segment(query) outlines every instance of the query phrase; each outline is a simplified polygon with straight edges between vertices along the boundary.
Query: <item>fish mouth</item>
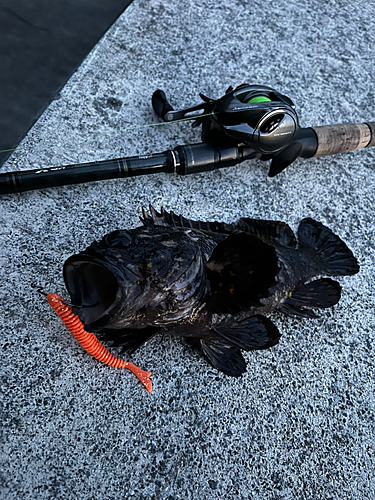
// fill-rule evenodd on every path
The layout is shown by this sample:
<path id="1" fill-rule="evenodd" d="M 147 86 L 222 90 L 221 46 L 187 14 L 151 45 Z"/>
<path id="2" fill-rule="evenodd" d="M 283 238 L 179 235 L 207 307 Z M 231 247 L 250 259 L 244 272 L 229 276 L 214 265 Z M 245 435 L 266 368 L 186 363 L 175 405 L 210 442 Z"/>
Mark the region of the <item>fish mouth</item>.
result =
<path id="1" fill-rule="evenodd" d="M 79 258 L 71 258 L 66 261 L 63 272 L 66 287 L 70 295 L 73 306 L 73 311 L 80 319 L 85 326 L 90 326 L 97 322 L 113 310 L 116 305 L 119 291 L 119 286 L 118 281 L 114 274 L 105 266 L 99 262 L 89 259 L 90 260 Z"/>

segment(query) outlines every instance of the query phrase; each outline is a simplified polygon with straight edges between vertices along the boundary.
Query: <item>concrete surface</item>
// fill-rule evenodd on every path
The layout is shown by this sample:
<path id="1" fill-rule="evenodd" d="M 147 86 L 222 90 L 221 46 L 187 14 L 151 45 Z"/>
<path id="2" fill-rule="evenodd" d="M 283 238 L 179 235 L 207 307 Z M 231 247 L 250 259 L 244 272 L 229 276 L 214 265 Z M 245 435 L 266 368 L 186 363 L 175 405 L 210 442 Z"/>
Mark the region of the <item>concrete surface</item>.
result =
<path id="1" fill-rule="evenodd" d="M 374 227 L 375 148 L 329 158 L 298 161 L 275 179 L 267 178 L 268 165 L 255 161 L 223 171 L 183 178 L 164 175 L 63 187 L 1 198 L 1 319 L 3 414 L 2 499 L 190 499 L 277 500 L 284 499 L 375 499 L 374 329 Z M 245 1 L 179 0 L 172 2 L 135 0 L 90 54 L 1 170 L 6 171 L 65 164 L 164 150 L 182 143 L 199 142 L 199 134 L 186 124 L 131 130 L 126 128 L 155 121 L 150 102 L 153 90 L 163 88 L 176 106 L 195 103 L 199 91 L 218 98 L 228 86 L 247 82 L 271 85 L 294 99 L 303 126 L 375 120 L 374 1 Z M 329 226 L 346 241 L 360 262 L 361 270 L 356 276 L 340 278 L 343 289 L 341 302 L 315 320 L 291 319 L 278 313 L 271 316 L 283 334 L 279 345 L 268 351 L 244 354 L 248 363 L 247 375 L 237 380 L 216 372 L 181 340 L 155 338 L 133 355 L 132 362 L 153 372 L 154 391 L 149 395 L 131 373 L 105 367 L 84 353 L 31 283 L 66 296 L 61 272 L 64 259 L 113 229 L 136 227 L 141 206 L 153 203 L 189 217 L 233 221 L 241 216 L 285 220 L 295 229 L 302 217 L 313 217 Z"/>

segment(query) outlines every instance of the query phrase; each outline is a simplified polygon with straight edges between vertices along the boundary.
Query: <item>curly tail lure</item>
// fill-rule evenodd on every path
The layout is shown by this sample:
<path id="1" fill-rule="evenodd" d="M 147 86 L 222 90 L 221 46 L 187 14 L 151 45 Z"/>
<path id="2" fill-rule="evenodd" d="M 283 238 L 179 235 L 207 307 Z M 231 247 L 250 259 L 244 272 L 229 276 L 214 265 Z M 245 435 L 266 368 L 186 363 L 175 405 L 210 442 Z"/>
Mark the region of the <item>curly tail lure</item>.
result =
<path id="1" fill-rule="evenodd" d="M 48 302 L 52 308 L 60 318 L 73 336 L 84 349 L 96 359 L 112 367 L 119 368 L 125 368 L 131 371 L 140 381 L 144 385 L 148 392 L 152 392 L 152 383 L 150 379 L 151 372 L 142 370 L 133 364 L 117 357 L 110 353 L 100 342 L 93 333 L 86 332 L 78 316 L 74 314 L 71 307 L 65 303 L 63 298 L 58 295 L 50 292 L 46 297 Z"/>

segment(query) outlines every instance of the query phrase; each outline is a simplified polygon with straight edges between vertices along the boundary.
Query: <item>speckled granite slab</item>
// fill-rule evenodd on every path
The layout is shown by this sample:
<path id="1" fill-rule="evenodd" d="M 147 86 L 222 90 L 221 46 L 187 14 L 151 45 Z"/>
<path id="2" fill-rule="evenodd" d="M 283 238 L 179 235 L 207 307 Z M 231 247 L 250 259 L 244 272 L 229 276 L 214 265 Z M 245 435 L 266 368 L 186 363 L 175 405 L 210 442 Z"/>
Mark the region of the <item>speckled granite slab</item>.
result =
<path id="1" fill-rule="evenodd" d="M 97 499 L 270 500 L 314 499 L 369 500 L 375 497 L 374 467 L 375 441 L 374 253 L 375 149 L 312 160 L 298 160 L 274 179 L 267 178 L 268 165 L 256 160 L 233 168 L 185 178 L 165 174 L 56 188 L 1 197 L 1 321 L 3 414 L 2 500 Z M 157 121 L 150 105 L 154 89 L 164 89 L 175 107 L 198 103 L 198 92 L 217 98 L 230 86 L 245 82 L 270 85 L 294 100 L 302 126 L 375 120 L 374 60 L 375 6 L 374 1 L 246 1 L 178 0 L 174 2 L 135 0 L 90 54 L 4 166 L 3 172 L 163 151 L 181 144 L 199 141 L 199 132 L 186 124 L 128 129 Z M 245 376 L 235 380 L 216 371 L 180 340 L 155 337 L 131 356 L 134 363 L 153 372 L 154 391 L 149 395 L 131 373 L 106 367 L 88 356 L 78 345 L 31 283 L 66 296 L 61 270 L 65 259 L 111 230 L 138 226 L 141 206 L 151 203 L 195 219 L 233 221 L 242 216 L 286 221 L 295 230 L 303 217 L 316 218 L 342 237 L 356 255 L 362 268 L 359 274 L 339 279 L 343 289 L 340 304 L 321 313 L 319 320 L 291 319 L 277 312 L 272 317 L 283 334 L 280 343 L 270 350 L 244 354 L 249 365 Z"/>

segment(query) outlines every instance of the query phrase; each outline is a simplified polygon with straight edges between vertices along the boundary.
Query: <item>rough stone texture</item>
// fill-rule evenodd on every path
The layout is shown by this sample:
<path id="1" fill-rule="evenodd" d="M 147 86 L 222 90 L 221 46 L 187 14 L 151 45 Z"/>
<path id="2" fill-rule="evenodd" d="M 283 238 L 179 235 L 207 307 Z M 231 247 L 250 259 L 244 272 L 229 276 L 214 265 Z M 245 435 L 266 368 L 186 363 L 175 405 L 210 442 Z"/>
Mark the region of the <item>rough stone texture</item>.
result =
<path id="1" fill-rule="evenodd" d="M 161 175 L 49 189 L 1 198 L 1 321 L 3 414 L 2 499 L 156 499 L 211 500 L 374 499 L 375 491 L 374 468 L 375 464 L 374 231 L 374 148 L 332 157 L 297 161 L 276 178 L 267 178 L 268 165 L 257 160 L 226 170 L 183 178 Z M 176 107 L 196 103 L 199 92 L 218 98 L 228 86 L 246 82 L 270 85 L 294 99 L 302 126 L 375 120 L 374 1 L 247 1 L 179 0 L 172 2 L 135 0 L 99 43 L 1 170 L 8 171 L 156 152 L 188 142 L 199 142 L 198 132 L 183 124 L 126 130 L 154 121 L 150 98 L 155 88 L 163 88 Z M 190 218 L 232 221 L 243 216 L 287 221 L 295 230 L 301 218 L 312 217 L 328 225 L 343 238 L 361 262 L 360 274 L 339 279 L 344 289 L 340 303 L 316 320 L 291 319 L 277 313 L 271 316 L 283 334 L 279 345 L 268 351 L 244 354 L 248 362 L 247 375 L 235 380 L 215 371 L 181 340 L 155 338 L 133 355 L 132 362 L 153 372 L 154 391 L 149 395 L 130 373 L 103 366 L 83 352 L 42 297 L 31 288 L 32 282 L 66 297 L 61 270 L 65 258 L 113 229 L 136 227 L 141 205 L 164 206 Z"/>

